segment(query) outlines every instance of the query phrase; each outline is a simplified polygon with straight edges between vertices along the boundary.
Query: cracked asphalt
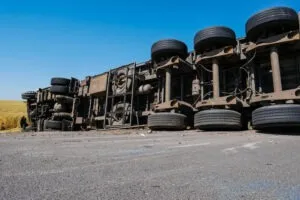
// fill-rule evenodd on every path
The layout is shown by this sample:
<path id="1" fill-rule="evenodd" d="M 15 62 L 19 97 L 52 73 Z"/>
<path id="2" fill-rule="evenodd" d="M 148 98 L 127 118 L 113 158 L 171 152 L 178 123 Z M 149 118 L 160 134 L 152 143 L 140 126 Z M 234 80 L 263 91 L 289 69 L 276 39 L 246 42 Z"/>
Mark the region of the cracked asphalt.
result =
<path id="1" fill-rule="evenodd" d="M 0 199 L 114 199 L 118 200 L 123 199 L 133 200 L 148 199 L 160 200 L 167 199 L 300 199 L 300 137 L 296 135 L 281 134 L 264 134 L 253 131 L 235 132 L 206 132 L 196 131 L 164 132 L 154 132 L 149 134 L 144 130 L 126 130 L 114 132 L 67 132 L 63 133 L 55 132 L 0 135 Z"/>

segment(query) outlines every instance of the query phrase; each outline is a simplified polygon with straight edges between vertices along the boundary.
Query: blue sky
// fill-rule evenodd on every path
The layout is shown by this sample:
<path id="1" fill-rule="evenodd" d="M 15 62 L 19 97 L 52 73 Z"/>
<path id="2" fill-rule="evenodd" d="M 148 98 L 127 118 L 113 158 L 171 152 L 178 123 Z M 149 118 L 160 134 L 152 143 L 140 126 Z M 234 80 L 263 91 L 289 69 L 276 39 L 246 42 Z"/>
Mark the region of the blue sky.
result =
<path id="1" fill-rule="evenodd" d="M 193 37 L 197 31 L 208 26 L 221 25 L 231 27 L 236 33 L 238 37 L 245 36 L 245 22 L 252 14 L 262 9 L 274 6 L 282 5 L 291 7 L 298 11 L 300 10 L 300 0 L 263 0 L 241 1 L 234 0 L 230 1 L 160 1 L 156 0 L 146 1 L 137 0 L 131 1 L 95 1 L 87 0 L 83 1 L 75 0 L 28 1 L 19 0 L 1 1 L 0 13 L 0 99 L 19 99 L 22 92 L 48 86 L 51 78 L 57 76 L 83 78 L 88 75 L 97 74 L 118 66 L 136 61 L 141 62 L 150 59 L 150 48 L 153 42 L 163 38 L 174 38 L 184 41 L 191 51 L 193 44 Z"/>

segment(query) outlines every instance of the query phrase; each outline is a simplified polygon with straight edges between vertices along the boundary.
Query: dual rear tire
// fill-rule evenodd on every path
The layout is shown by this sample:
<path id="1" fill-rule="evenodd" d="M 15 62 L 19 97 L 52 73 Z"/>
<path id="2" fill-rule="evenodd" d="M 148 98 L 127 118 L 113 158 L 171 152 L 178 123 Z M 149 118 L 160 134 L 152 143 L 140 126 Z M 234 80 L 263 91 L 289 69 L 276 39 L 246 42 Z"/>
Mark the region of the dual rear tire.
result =
<path id="1" fill-rule="evenodd" d="M 298 15 L 296 11 L 290 8 L 286 7 L 274 7 L 259 12 L 250 17 L 246 23 L 246 33 L 248 41 L 256 42 L 259 38 L 266 37 L 290 31 L 299 29 L 299 19 Z M 231 29 L 227 27 L 217 26 L 204 29 L 197 32 L 194 38 L 194 47 L 195 51 L 200 53 L 214 49 L 223 47 L 228 46 L 233 46 L 237 45 L 235 32 Z"/>
<path id="2" fill-rule="evenodd" d="M 203 130 L 238 130 L 242 129 L 242 126 L 241 113 L 238 112 L 233 110 L 219 109 L 209 109 L 211 110 L 207 110 L 201 111 L 195 114 L 194 119 L 194 127 Z"/>
<path id="3" fill-rule="evenodd" d="M 167 40 L 162 40 L 158 41 L 152 45 L 151 50 L 151 59 L 158 63 L 161 61 L 165 60 L 174 56 L 178 56 L 183 59 L 184 59 L 187 57 L 188 53 L 187 45 L 184 43 L 178 40 L 172 39 L 165 39 Z"/>
<path id="4" fill-rule="evenodd" d="M 296 127 L 300 128 L 300 105 L 290 104 L 284 104 L 282 105 L 277 105 L 265 106 L 257 109 L 253 111 L 252 116 L 252 121 L 254 129 L 260 130 L 264 130 L 277 128 Z"/>
<path id="5" fill-rule="evenodd" d="M 21 99 L 28 100 L 32 100 L 36 99 L 36 97 L 37 93 L 33 91 L 28 91 L 24 93 L 22 93 L 21 97 L 23 98 Z"/>
<path id="6" fill-rule="evenodd" d="M 186 115 L 175 113 L 164 112 L 160 113 L 155 113 L 151 115 L 148 116 L 148 127 L 153 130 L 182 130 L 186 128 Z"/>
<path id="7" fill-rule="evenodd" d="M 62 128 L 62 121 L 59 121 L 50 120 L 46 121 L 46 128 L 48 129 L 61 130 Z"/>
<path id="8" fill-rule="evenodd" d="M 278 34 L 294 30 L 297 30 L 299 27 L 299 22 L 298 15 L 296 11 L 290 8 L 286 7 L 276 7 L 272 8 L 261 11 L 254 15 L 250 18 L 249 19 L 246 24 L 246 32 L 248 40 L 255 42 L 256 41 L 260 38 L 267 37 Z"/>
<path id="9" fill-rule="evenodd" d="M 212 27 L 201 30 L 197 32 L 194 38 L 194 48 L 196 52 L 201 53 L 215 49 L 221 48 L 227 46 L 234 46 L 237 44 L 235 32 L 231 29 L 227 27 L 217 26 L 216 27 Z"/>
<path id="10" fill-rule="evenodd" d="M 64 131 L 70 131 L 71 129 L 71 123 L 73 122 L 66 120 L 59 121 L 53 120 L 45 120 L 44 124 L 45 122 L 44 128 L 45 130 L 49 130 Z"/>
<path id="11" fill-rule="evenodd" d="M 69 89 L 70 79 L 55 77 L 51 79 L 51 85 L 50 92 L 57 95 L 68 95 L 69 91 Z"/>
<path id="12" fill-rule="evenodd" d="M 72 116 L 71 115 L 68 111 L 70 106 L 73 102 L 73 98 L 71 97 L 70 96 L 70 88 L 69 90 L 71 80 L 66 78 L 55 77 L 51 79 L 51 85 L 50 92 L 56 95 L 56 99 L 57 101 L 54 108 L 54 112 L 51 120 L 49 120 L 45 121 L 45 129 L 49 130 L 54 130 L 65 131 L 69 130 L 67 125 L 71 124 L 72 120 Z"/>

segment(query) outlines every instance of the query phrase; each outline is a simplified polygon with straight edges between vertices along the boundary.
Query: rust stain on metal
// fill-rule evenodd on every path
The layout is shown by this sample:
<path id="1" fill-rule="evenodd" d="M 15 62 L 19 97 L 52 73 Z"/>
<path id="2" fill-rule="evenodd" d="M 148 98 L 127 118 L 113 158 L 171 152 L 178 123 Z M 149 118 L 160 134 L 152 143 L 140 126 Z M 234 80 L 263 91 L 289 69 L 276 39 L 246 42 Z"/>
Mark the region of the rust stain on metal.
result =
<path id="1" fill-rule="evenodd" d="M 105 74 L 94 77 L 92 77 L 90 81 L 89 94 L 94 94 L 101 93 L 105 92 L 107 87 L 106 88 L 108 75 L 106 72 Z"/>

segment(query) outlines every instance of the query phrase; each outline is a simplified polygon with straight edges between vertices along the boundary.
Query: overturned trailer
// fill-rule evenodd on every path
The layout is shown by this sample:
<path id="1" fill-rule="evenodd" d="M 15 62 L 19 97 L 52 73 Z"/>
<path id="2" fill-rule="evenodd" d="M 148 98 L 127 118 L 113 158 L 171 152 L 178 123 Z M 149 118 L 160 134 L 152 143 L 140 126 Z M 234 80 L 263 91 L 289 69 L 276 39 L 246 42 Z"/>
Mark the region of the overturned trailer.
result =
<path id="1" fill-rule="evenodd" d="M 277 127 L 300 126 L 300 47 L 299 16 L 293 9 L 284 7 L 276 7 L 259 12 L 253 16 L 246 22 L 246 38 L 236 38 L 234 31 L 228 27 L 218 26 L 208 28 L 198 31 L 194 38 L 194 50 L 189 53 L 186 45 L 180 41 L 172 39 L 161 40 L 154 43 L 151 48 L 151 60 L 141 63 L 131 63 L 97 75 L 88 76 L 83 80 L 59 78 L 52 78 L 50 87 L 41 89 L 35 93 L 25 93 L 23 98 L 27 100 L 28 114 L 37 131 L 50 130 L 80 130 L 136 127 L 147 126 L 152 129 L 169 129 L 176 130 L 195 127 L 203 130 L 230 129 L 236 130 L 254 128 L 259 130 Z"/>
<path id="2" fill-rule="evenodd" d="M 138 63 L 140 64 L 133 63 L 120 67 L 98 75 L 86 77 L 81 83 L 78 94 L 79 103 L 76 108 L 76 114 L 75 127 L 83 129 L 121 128 L 126 128 L 134 126 L 141 126 L 145 124 L 148 116 L 151 112 L 153 106 L 157 100 L 157 95 L 155 89 L 157 86 L 157 76 L 150 62 Z"/>

